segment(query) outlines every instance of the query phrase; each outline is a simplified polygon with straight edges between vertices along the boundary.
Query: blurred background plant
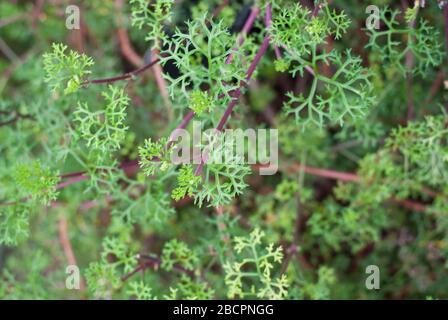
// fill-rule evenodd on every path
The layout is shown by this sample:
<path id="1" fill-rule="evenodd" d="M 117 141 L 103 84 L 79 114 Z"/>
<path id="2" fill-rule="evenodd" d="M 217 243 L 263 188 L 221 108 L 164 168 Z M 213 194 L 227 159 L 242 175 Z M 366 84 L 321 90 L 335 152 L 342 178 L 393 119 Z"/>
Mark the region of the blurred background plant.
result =
<path id="1" fill-rule="evenodd" d="M 293 299 L 371 299 L 448 298 L 448 138 L 447 49 L 448 6 L 444 2 L 396 1 L 311 1 L 139 0 L 83 1 L 51 0 L 0 2 L 0 299 L 207 299 L 224 298 Z M 168 161 L 177 140 L 170 135 L 175 128 L 191 129 L 191 119 L 201 120 L 201 128 L 276 128 L 279 133 L 280 171 L 272 176 L 258 176 L 259 165 L 224 164 L 178 165 Z M 367 265 L 378 265 L 381 271 L 381 290 L 367 290 L 364 284 Z M 81 274 L 80 291 L 65 288 L 66 265 L 78 265 Z M 67 5 L 77 5 L 80 10 L 80 29 L 66 29 Z M 366 29 L 366 6 L 378 6 L 379 29 Z"/>

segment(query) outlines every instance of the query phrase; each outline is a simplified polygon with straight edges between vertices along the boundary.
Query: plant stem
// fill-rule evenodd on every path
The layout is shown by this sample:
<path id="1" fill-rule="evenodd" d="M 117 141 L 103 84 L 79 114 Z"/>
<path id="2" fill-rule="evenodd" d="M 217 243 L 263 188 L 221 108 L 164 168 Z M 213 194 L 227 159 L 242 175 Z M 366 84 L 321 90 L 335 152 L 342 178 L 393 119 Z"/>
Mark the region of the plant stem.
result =
<path id="1" fill-rule="evenodd" d="M 123 16 L 122 11 L 124 0 L 115 0 L 115 8 L 117 11 L 116 22 L 118 39 L 120 50 L 123 56 L 132 64 L 136 67 L 141 67 L 143 64 L 143 60 L 137 53 L 132 46 L 128 33 L 124 25 L 124 20 Z"/>
<path id="2" fill-rule="evenodd" d="M 224 0 L 220 5 L 215 8 L 212 14 L 212 17 L 217 17 L 225 7 L 229 5 L 230 0 Z"/>
<path id="3" fill-rule="evenodd" d="M 257 53 L 254 59 L 250 65 L 246 77 L 246 81 L 240 84 L 240 88 L 236 90 L 233 99 L 229 104 L 218 124 L 215 130 L 222 131 L 224 126 L 228 120 L 233 110 L 236 105 L 241 94 L 241 89 L 247 85 L 251 78 L 256 68 L 262 57 L 266 51 L 269 45 L 269 36 L 265 36 L 264 40 Z M 196 176 L 201 174 L 205 161 L 206 160 L 202 159 L 195 172 Z"/>
<path id="4" fill-rule="evenodd" d="M 312 13 L 312 17 L 317 17 L 317 16 L 322 8 L 323 8 L 325 4 L 322 2 L 320 3 L 319 3 L 315 5 Z"/>
<path id="5" fill-rule="evenodd" d="M 312 175 L 345 182 L 359 182 L 361 178 L 357 175 L 352 173 L 340 172 L 332 170 L 312 167 L 300 164 L 301 163 L 294 163 L 287 171 L 293 172 L 302 171 L 308 174 Z"/>
<path id="6" fill-rule="evenodd" d="M 119 76 L 107 78 L 102 79 L 88 80 L 82 83 L 81 86 L 85 86 L 92 83 L 93 84 L 98 84 L 111 83 L 116 81 L 125 80 L 129 80 L 147 70 L 160 61 L 160 59 L 156 59 L 133 71 Z"/>
<path id="7" fill-rule="evenodd" d="M 82 175 L 75 177 L 68 180 L 60 183 L 56 185 L 56 188 L 57 190 L 62 189 L 66 187 L 76 183 L 82 181 L 88 180 L 90 177 L 86 175 Z"/>
<path id="8" fill-rule="evenodd" d="M 269 2 L 266 6 L 266 12 L 265 25 L 268 32 L 272 24 L 272 4 L 270 3 Z M 277 60 L 282 58 L 280 50 L 278 46 L 276 45 L 274 45 L 274 49 Z"/>
<path id="9" fill-rule="evenodd" d="M 148 255 L 138 255 L 137 259 L 139 260 L 139 265 L 133 270 L 120 278 L 124 282 L 126 281 L 135 274 L 140 271 L 142 271 L 150 267 L 152 267 L 156 269 L 160 266 L 162 262 L 161 258 Z M 172 268 L 188 275 L 189 277 L 194 278 L 195 276 L 194 272 L 192 270 L 188 270 L 181 266 L 177 264 L 174 264 Z"/>
<path id="10" fill-rule="evenodd" d="M 253 7 L 249 16 L 246 21 L 240 34 L 237 40 L 237 46 L 241 46 L 244 42 L 245 38 L 251 29 L 260 11 L 261 10 L 257 7 Z M 227 58 L 225 64 L 230 64 L 233 59 L 233 53 L 231 53 Z M 237 50 L 236 46 L 233 50 L 233 51 L 237 51 Z"/>
<path id="11" fill-rule="evenodd" d="M 78 265 L 76 257 L 72 246 L 70 240 L 68 233 L 68 222 L 66 217 L 62 216 L 59 221 L 58 224 L 59 240 L 62 247 L 67 260 L 68 265 L 74 265 L 74 266 Z M 83 278 L 81 278 L 80 281 L 80 289 L 81 291 L 85 291 L 86 287 L 86 285 Z"/>
<path id="12" fill-rule="evenodd" d="M 251 12 L 241 32 L 243 34 L 238 38 L 237 43 L 238 45 L 242 45 L 246 36 L 242 35 L 247 35 L 251 29 L 260 11 L 259 7 L 253 7 Z M 189 122 L 191 121 L 195 114 L 194 111 L 189 111 L 179 126 L 175 129 L 170 137 L 168 144 L 168 147 L 173 143 L 178 136 L 178 129 L 185 129 Z M 230 64 L 233 58 L 233 54 L 230 54 L 226 60 L 226 64 Z"/>
<path id="13" fill-rule="evenodd" d="M 182 121 L 178 126 L 172 133 L 169 139 L 168 143 L 168 147 L 174 142 L 179 135 L 179 130 L 181 129 L 185 129 L 188 124 L 194 116 L 195 114 L 195 112 L 193 111 L 189 111 Z"/>

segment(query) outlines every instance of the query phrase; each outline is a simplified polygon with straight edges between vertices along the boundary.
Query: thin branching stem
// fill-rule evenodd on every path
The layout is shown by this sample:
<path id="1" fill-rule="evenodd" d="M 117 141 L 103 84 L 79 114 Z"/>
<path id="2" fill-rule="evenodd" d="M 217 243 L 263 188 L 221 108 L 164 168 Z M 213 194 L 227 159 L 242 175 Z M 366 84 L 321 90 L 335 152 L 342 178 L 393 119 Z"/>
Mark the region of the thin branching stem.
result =
<path id="1" fill-rule="evenodd" d="M 250 14 L 245 23 L 241 32 L 241 34 L 237 41 L 237 45 L 243 45 L 245 37 L 250 31 L 260 11 L 259 7 L 253 7 Z M 179 134 L 180 129 L 184 129 L 188 126 L 189 122 L 193 119 L 195 114 L 194 111 L 189 111 L 183 119 L 177 128 L 172 133 L 168 142 L 168 147 L 175 141 Z M 230 54 L 226 60 L 226 64 L 230 64 L 233 58 L 233 54 Z M 238 90 L 234 90 L 236 91 L 230 92 L 231 96 L 239 95 Z"/>
<path id="2" fill-rule="evenodd" d="M 101 79 L 87 80 L 80 85 L 85 86 L 89 84 L 105 84 L 123 80 L 130 80 L 149 69 L 160 61 L 160 59 L 156 59 L 133 71 L 122 75 L 108 78 Z"/>
<path id="3" fill-rule="evenodd" d="M 246 86 L 249 81 L 250 81 L 255 70 L 262 57 L 265 53 L 269 45 L 269 36 L 265 36 L 264 40 L 257 53 L 250 65 L 246 75 L 246 81 L 241 84 L 240 88 L 236 90 L 234 97 L 230 102 L 227 107 L 225 111 L 216 128 L 217 131 L 222 131 L 232 112 L 237 103 L 239 98 L 241 94 L 241 89 Z M 206 160 L 202 158 L 201 162 L 196 169 L 195 175 L 200 175 Z"/>
<path id="4" fill-rule="evenodd" d="M 138 272 L 143 271 L 148 268 L 158 269 L 162 263 L 162 259 L 159 257 L 148 255 L 140 254 L 136 257 L 139 262 L 136 268 L 134 269 L 120 278 L 124 282 L 126 281 Z M 192 278 L 195 278 L 195 273 L 191 270 L 186 269 L 178 264 L 174 264 L 172 268 L 185 274 Z"/>

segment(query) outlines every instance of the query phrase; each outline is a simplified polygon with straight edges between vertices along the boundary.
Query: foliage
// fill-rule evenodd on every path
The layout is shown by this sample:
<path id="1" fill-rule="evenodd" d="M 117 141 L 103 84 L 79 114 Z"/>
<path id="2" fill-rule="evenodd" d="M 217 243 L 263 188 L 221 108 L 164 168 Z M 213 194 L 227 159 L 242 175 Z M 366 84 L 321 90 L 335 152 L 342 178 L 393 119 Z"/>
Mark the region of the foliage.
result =
<path id="1" fill-rule="evenodd" d="M 419 20 L 416 27 L 409 25 L 399 28 L 400 24 L 398 18 L 400 11 L 385 7 L 380 11 L 380 18 L 386 29 L 378 31 L 374 29 L 369 30 L 370 40 L 367 47 L 378 51 L 383 62 L 397 67 L 403 73 L 409 72 L 425 76 L 431 67 L 435 67 L 441 64 L 444 54 L 442 49 L 442 45 L 439 41 L 439 32 L 432 27 L 424 18 L 418 19 L 415 9 L 407 10 L 405 19 L 408 23 L 415 19 Z M 405 63 L 406 55 L 410 52 L 415 59 L 415 66 L 410 66 Z M 405 37 L 407 39 L 404 43 L 401 39 Z"/>
<path id="2" fill-rule="evenodd" d="M 228 298 L 236 298 L 234 297 L 246 298 L 252 296 L 263 299 L 280 299 L 285 297 L 287 293 L 288 282 L 284 275 L 273 280 L 272 273 L 275 263 L 281 263 L 283 256 L 281 247 L 274 248 L 272 244 L 264 248 L 264 252 L 260 250 L 261 240 L 265 234 L 258 229 L 254 229 L 248 238 L 240 237 L 235 238 L 235 244 L 234 248 L 237 254 L 245 258 L 224 264 L 224 269 L 226 274 L 225 281 L 228 288 Z M 243 253 L 248 254 L 249 257 L 244 257 Z"/>
<path id="3" fill-rule="evenodd" d="M 56 185 L 59 180 L 57 173 L 53 172 L 48 168 L 42 166 L 39 161 L 36 161 L 28 164 L 18 164 L 15 168 L 13 174 L 15 182 L 20 191 L 19 192 L 25 195 L 30 195 L 32 199 L 38 201 L 44 205 L 48 205 L 51 200 L 55 200 L 57 196 Z"/>
<path id="4" fill-rule="evenodd" d="M 170 150 L 166 150 L 165 146 L 167 143 L 165 138 L 160 141 L 152 142 L 151 137 L 145 140 L 143 147 L 139 147 L 139 164 L 142 169 L 144 174 L 148 176 L 153 175 L 159 168 L 162 172 L 167 170 L 170 166 L 171 161 L 170 157 Z"/>
<path id="5" fill-rule="evenodd" d="M 127 292 L 129 296 L 133 296 L 134 297 L 138 300 L 152 300 L 153 298 L 152 293 L 152 289 L 147 285 L 141 281 L 136 281 L 138 282 L 131 282 L 130 287 L 130 288 Z"/>
<path id="6" fill-rule="evenodd" d="M 447 299 L 448 215 L 448 127 L 446 77 L 445 18 L 441 1 L 388 2 L 383 0 L 361 1 L 218 1 L 133 0 L 109 2 L 79 1 L 82 17 L 81 30 L 68 30 L 60 14 L 65 11 L 64 2 L 36 4 L 25 1 L 1 2 L 0 95 L 0 299 L 425 299 Z M 272 175 L 259 175 L 264 166 L 263 147 L 257 139 L 255 160 L 249 150 L 250 136 L 244 129 L 260 129 L 278 129 L 278 170 Z M 380 290 L 366 290 L 366 266 L 377 265 L 381 273 Z M 68 290 L 66 268 L 70 263 L 79 266 L 81 290 Z M 370 4 L 380 8 L 380 28 L 364 29 Z"/>
<path id="7" fill-rule="evenodd" d="M 165 244 L 163 249 L 162 256 L 162 263 L 161 267 L 168 271 L 172 270 L 174 264 L 178 264 L 188 270 L 194 270 L 194 266 L 197 262 L 198 259 L 193 252 L 190 251 L 185 243 L 178 241 L 174 239 Z"/>
<path id="8" fill-rule="evenodd" d="M 281 9 L 279 15 L 274 19 L 271 31 L 274 43 L 278 45 L 283 45 L 287 48 L 286 57 L 282 59 L 281 71 L 287 68 L 295 77 L 298 72 L 302 77 L 305 70 L 313 75 L 313 80 L 310 90 L 307 94 L 296 95 L 292 92 L 288 93 L 289 100 L 285 104 L 285 109 L 288 114 L 293 114 L 297 123 L 308 125 L 312 124 L 321 127 L 328 121 L 342 125 L 349 119 L 357 119 L 363 116 L 374 101 L 370 79 L 371 74 L 367 69 L 362 67 L 361 58 L 352 55 L 351 50 L 347 49 L 343 54 L 334 49 L 329 52 L 318 52 L 318 46 L 326 43 L 326 37 L 332 35 L 339 40 L 346 31 L 351 22 L 343 12 L 330 11 L 327 5 L 321 14 L 311 17 L 311 12 L 298 3 Z M 334 65 L 337 71 L 330 77 L 319 70 L 321 64 Z M 304 32 L 297 32 L 293 30 L 304 30 Z"/>
<path id="9" fill-rule="evenodd" d="M 183 198 L 187 195 L 190 197 L 194 194 L 201 180 L 199 176 L 194 175 L 192 167 L 187 165 L 183 165 L 180 171 L 178 178 L 178 185 L 172 192 L 172 198 L 177 201 Z"/>
<path id="10" fill-rule="evenodd" d="M 144 40 L 154 43 L 151 45 L 155 48 L 159 48 L 161 41 L 165 40 L 166 36 L 163 25 L 171 20 L 171 8 L 173 4 L 173 0 L 157 0 L 152 4 L 148 4 L 148 1 L 142 0 L 131 0 L 130 2 L 132 13 L 132 24 L 140 29 L 147 27 L 150 29 Z"/>
<path id="11" fill-rule="evenodd" d="M 310 297 L 308 298 L 315 300 L 329 299 L 330 293 L 329 286 L 333 285 L 337 281 L 334 274 L 334 270 L 330 269 L 326 267 L 320 267 L 318 271 L 318 279 L 317 283 L 308 283 L 305 285 L 303 290 L 305 295 Z"/>
<path id="12" fill-rule="evenodd" d="M 178 27 L 169 42 L 169 46 L 161 54 L 162 64 L 172 63 L 179 69 L 180 75 L 174 78 L 167 74 L 165 76 L 169 83 L 168 89 L 172 98 L 177 99 L 182 96 L 190 102 L 191 108 L 196 111 L 198 104 L 209 104 L 207 100 L 214 102 L 208 106 L 209 110 L 225 105 L 230 99 L 232 92 L 237 89 L 245 78 L 245 69 L 240 59 L 233 59 L 231 63 L 226 63 L 227 57 L 231 54 L 237 55 L 242 54 L 233 49 L 235 38 L 229 34 L 228 28 L 225 27 L 222 21 L 210 23 L 206 14 L 186 23 L 186 31 L 181 31 Z M 208 90 L 208 97 L 204 94 L 198 95 L 205 86 Z M 201 106 L 198 111 L 205 107 Z"/>
<path id="13" fill-rule="evenodd" d="M 229 204 L 234 198 L 243 193 L 243 190 L 248 186 L 244 179 L 251 173 L 250 167 L 244 163 L 240 156 L 233 152 L 233 147 L 236 142 L 235 139 L 225 139 L 223 135 L 224 142 L 219 143 L 212 137 L 208 138 L 210 147 L 209 162 L 205 169 L 205 177 L 202 185 L 195 194 L 195 202 L 200 208 L 206 200 L 211 206 L 218 207 Z M 219 159 L 225 159 L 225 161 L 219 161 Z"/>
<path id="14" fill-rule="evenodd" d="M 197 114 L 200 114 L 205 111 L 209 111 L 212 107 L 213 99 L 209 97 L 207 92 L 206 91 L 202 91 L 196 90 L 191 93 L 190 99 L 191 103 L 189 107 Z"/>
<path id="15" fill-rule="evenodd" d="M 75 118 L 74 120 L 78 125 L 77 129 L 83 139 L 85 139 L 88 147 L 98 149 L 102 152 L 109 152 L 119 149 L 128 128 L 125 124 L 126 116 L 126 109 L 129 104 L 129 99 L 124 90 L 113 86 L 108 86 L 108 92 L 101 92 L 106 104 L 102 110 L 94 112 L 89 109 L 87 103 L 79 103 L 77 109 L 74 113 Z"/>
<path id="16" fill-rule="evenodd" d="M 78 90 L 85 76 L 92 72 L 88 69 L 93 66 L 93 59 L 83 54 L 80 54 L 75 51 L 69 50 L 67 51 L 67 45 L 55 43 L 52 46 L 53 52 L 44 54 L 43 57 L 44 68 L 46 75 L 44 79 L 49 84 L 53 91 L 58 91 L 63 89 L 64 94 L 69 94 Z"/>
<path id="17" fill-rule="evenodd" d="M 11 245 L 17 245 L 29 236 L 28 228 L 29 224 L 28 213 L 27 209 L 20 206 L 15 207 L 11 207 L 4 209 L 0 210 L 0 244 Z"/>

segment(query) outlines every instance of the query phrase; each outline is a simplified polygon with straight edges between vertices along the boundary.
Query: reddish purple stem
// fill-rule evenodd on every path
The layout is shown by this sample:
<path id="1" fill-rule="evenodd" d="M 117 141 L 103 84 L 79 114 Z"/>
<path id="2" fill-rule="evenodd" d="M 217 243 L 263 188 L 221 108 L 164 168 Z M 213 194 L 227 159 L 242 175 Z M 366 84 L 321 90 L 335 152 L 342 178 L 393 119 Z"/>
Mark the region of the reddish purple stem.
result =
<path id="1" fill-rule="evenodd" d="M 238 46 L 242 45 L 244 41 L 246 35 L 248 34 L 252 27 L 260 11 L 259 7 L 253 7 L 250 14 L 245 23 L 241 32 L 243 34 L 238 37 L 237 42 Z M 185 129 L 194 116 L 196 114 L 191 110 L 184 118 L 179 126 L 172 133 L 168 142 L 168 147 L 174 142 L 179 135 L 179 129 Z M 225 63 L 230 64 L 233 58 L 233 54 L 230 54 L 227 58 Z M 239 96 L 238 89 L 234 94 Z M 233 49 L 236 51 L 236 48 Z"/>
<path id="2" fill-rule="evenodd" d="M 68 174 L 64 176 L 61 176 L 61 178 L 70 177 L 74 177 L 58 184 L 55 187 L 56 190 L 62 189 L 75 183 L 89 179 L 89 176 L 77 173 L 72 173 L 74 174 Z M 0 203 L 0 207 L 17 205 L 20 202 L 17 201 L 12 201 L 14 202 L 10 202 Z M 30 197 L 32 196 L 27 196 L 19 200 L 21 202 L 25 202 L 32 198 Z"/>
<path id="3" fill-rule="evenodd" d="M 218 131 L 222 131 L 232 112 L 237 103 L 239 98 L 241 94 L 241 88 L 247 85 L 251 78 L 262 57 L 265 53 L 269 45 L 269 36 L 265 36 L 264 40 L 252 62 L 250 65 L 246 75 L 246 82 L 242 82 L 240 88 L 236 90 L 233 100 L 229 104 L 222 117 L 217 127 L 216 128 Z M 195 173 L 197 177 L 202 171 L 205 162 L 203 158 L 201 162 L 197 167 Z"/>
<path id="4" fill-rule="evenodd" d="M 141 67 L 131 72 L 118 76 L 102 79 L 87 80 L 80 85 L 84 86 L 90 84 L 98 84 L 111 83 L 116 81 L 125 80 L 129 80 L 150 68 L 154 65 L 160 61 L 160 59 L 155 59 L 157 60 L 152 61 Z"/>
<path id="5" fill-rule="evenodd" d="M 88 180 L 89 178 L 89 176 L 85 175 L 81 175 L 76 177 L 75 177 L 68 180 L 60 183 L 56 185 L 56 189 L 63 189 L 63 188 L 81 181 Z"/>
<path id="6" fill-rule="evenodd" d="M 194 116 L 195 114 L 195 112 L 194 111 L 190 111 L 184 118 L 177 128 L 173 131 L 169 139 L 168 143 L 168 147 L 174 142 L 179 135 L 179 130 L 184 129 L 185 129 L 188 124 Z"/>
<path id="7" fill-rule="evenodd" d="M 269 30 L 272 24 L 272 4 L 270 3 L 269 2 L 266 6 L 266 13 L 265 22 L 266 28 L 269 32 Z M 279 47 L 276 45 L 274 45 L 274 49 L 275 53 L 277 59 L 281 59 L 281 53 Z"/>
<path id="8" fill-rule="evenodd" d="M 241 83 L 241 87 L 234 92 L 233 100 L 229 104 L 227 108 L 216 129 L 220 132 L 224 127 L 224 126 L 227 121 L 241 94 L 241 90 L 250 80 L 256 68 L 262 57 L 266 51 L 269 44 L 269 37 L 266 35 L 261 46 L 248 69 L 246 76 L 246 82 Z"/>
<path id="9" fill-rule="evenodd" d="M 324 3 L 320 3 L 316 4 L 312 13 L 312 17 L 317 17 L 317 16 L 324 5 Z"/>
<path id="10" fill-rule="evenodd" d="M 261 10 L 257 7 L 253 7 L 249 16 L 244 25 L 240 35 L 237 40 L 237 45 L 240 46 L 244 43 L 244 39 L 251 29 L 260 11 Z M 233 54 L 230 54 L 227 58 L 225 64 L 230 64 L 233 58 Z M 237 51 L 237 50 L 236 46 L 233 50 L 233 51 Z"/>

